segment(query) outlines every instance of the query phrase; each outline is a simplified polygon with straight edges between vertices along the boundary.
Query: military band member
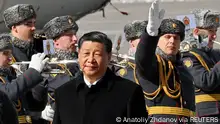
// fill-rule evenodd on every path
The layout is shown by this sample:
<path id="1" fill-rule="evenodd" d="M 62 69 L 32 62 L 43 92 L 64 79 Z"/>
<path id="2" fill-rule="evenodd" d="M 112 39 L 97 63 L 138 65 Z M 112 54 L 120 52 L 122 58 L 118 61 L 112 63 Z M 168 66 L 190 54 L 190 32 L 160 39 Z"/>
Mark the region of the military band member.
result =
<path id="1" fill-rule="evenodd" d="M 29 69 L 27 70 L 21 75 L 17 77 L 15 72 L 9 63 L 12 55 L 12 50 L 13 50 L 11 42 L 11 36 L 7 34 L 1 34 L 0 37 L 0 90 L 6 93 L 9 97 L 14 103 L 16 108 L 19 113 L 18 119 L 20 124 L 21 123 L 31 123 L 30 116 L 28 116 L 28 113 L 26 113 L 25 109 L 30 109 L 27 105 L 22 102 L 29 99 L 25 99 L 26 97 L 30 99 L 30 98 L 33 99 L 29 96 L 32 94 L 25 94 L 25 92 L 26 92 L 38 84 L 42 81 L 43 81 L 43 77 L 40 74 L 45 64 L 49 59 L 49 58 L 44 59 L 45 55 L 46 54 L 41 54 L 41 53 L 33 55 L 29 67 Z M 32 101 L 26 101 L 29 103 L 34 104 Z M 34 108 L 30 108 L 31 109 L 36 109 Z"/>
<path id="2" fill-rule="evenodd" d="M 128 53 L 128 56 L 133 57 L 134 57 L 138 43 L 140 42 L 140 38 L 145 29 L 147 25 L 147 21 L 134 21 L 130 23 L 129 23 L 124 26 L 124 31 L 126 40 L 129 42 L 130 46 Z M 117 71 L 117 75 L 121 76 L 122 77 L 130 80 L 134 82 L 135 82 L 134 73 L 135 64 L 135 60 L 129 59 L 125 59 L 120 62 L 120 63 L 124 63 L 122 64 L 126 66 L 126 68 L 122 68 L 116 69 Z"/>
<path id="3" fill-rule="evenodd" d="M 77 38 L 76 34 L 78 30 L 78 26 L 75 22 L 71 16 L 67 15 L 65 16 L 55 17 L 46 24 L 45 25 L 43 29 L 47 39 L 53 39 L 54 42 L 55 54 L 53 55 L 51 60 L 55 59 L 58 60 L 72 60 L 77 59 L 78 54 L 77 56 L 76 48 Z M 57 74 L 50 75 L 48 87 L 48 100 L 49 104 L 42 113 L 42 118 L 46 119 L 44 120 L 52 121 L 53 117 L 53 110 L 55 106 L 54 91 L 59 87 L 70 80 L 70 79 L 74 77 L 75 75 L 79 70 L 78 64 L 74 63 L 69 63 L 71 64 L 61 65 L 56 65 L 56 67 L 51 67 L 53 68 L 57 68 L 65 71 L 67 73 L 63 74 Z"/>
<path id="4" fill-rule="evenodd" d="M 150 121 L 156 123 L 161 123 L 160 118 L 167 118 L 166 124 L 173 124 L 172 119 L 176 119 L 178 124 L 181 123 L 185 123 L 190 124 L 190 117 L 195 115 L 195 102 L 194 93 L 193 78 L 187 70 L 182 63 L 181 59 L 180 54 L 178 50 L 180 46 L 180 42 L 184 39 L 185 26 L 182 22 L 175 19 L 163 19 L 165 11 L 163 9 L 159 11 L 159 0 L 155 0 L 152 4 L 149 10 L 149 14 L 148 23 L 145 31 L 142 35 L 140 42 L 139 42 L 135 56 L 136 66 L 136 78 L 138 79 L 138 83 L 142 86 L 145 96 L 146 100 L 146 106 L 150 119 L 155 119 Z M 182 122 L 178 121 L 183 118 Z M 185 121 L 189 120 L 188 122 Z"/>
<path id="5" fill-rule="evenodd" d="M 10 95 L 10 92 L 7 93 L 8 90 L 5 91 L 7 92 L 3 92 L 5 88 L 6 89 L 7 89 L 6 85 L 3 85 L 3 77 L 4 76 L 7 74 L 8 74 L 6 70 L 9 70 L 4 66 L 8 66 L 9 68 L 9 65 L 7 65 L 8 61 L 8 58 L 10 54 L 8 54 L 8 50 L 10 53 L 10 51 L 12 48 L 12 47 L 9 41 L 10 41 L 10 37 L 8 37 L 8 39 L 2 36 L 0 38 L 0 80 L 1 84 L 0 99 L 0 112 L 1 110 L 0 117 L 0 123 L 11 124 L 18 124 L 18 120 L 17 113 L 15 107 L 12 102 L 8 95 Z M 16 93 L 15 95 L 17 95 Z"/>
<path id="6" fill-rule="evenodd" d="M 147 21 L 134 21 L 130 23 L 129 23 L 124 26 L 124 31 L 126 40 L 129 42 L 130 46 L 128 53 L 129 56 L 135 57 L 135 55 L 136 49 L 140 41 L 141 36 L 145 29 L 147 25 Z"/>
<path id="7" fill-rule="evenodd" d="M 36 28 L 35 29 L 36 18 L 36 14 L 34 9 L 32 5 L 26 4 L 18 4 L 11 7 L 10 7 L 3 12 L 3 16 L 6 27 L 10 29 L 11 30 L 12 40 L 11 42 L 13 46 L 13 50 L 12 52 L 13 56 L 12 59 L 12 63 L 14 62 L 29 61 L 31 60 L 31 56 L 36 52 L 33 50 L 33 35 Z M 27 106 L 32 108 L 33 111 L 41 111 L 44 109 L 47 102 L 47 93 L 46 82 L 44 81 L 38 85 L 27 92 L 27 103 L 24 101 Z M 20 70 L 23 72 L 27 70 L 27 66 L 23 65 Z M 32 123 L 34 124 L 35 122 L 33 118 L 32 119 Z M 35 123 L 39 124 L 39 121 Z M 31 80 L 34 78 L 30 78 Z"/>
<path id="8" fill-rule="evenodd" d="M 13 47 L 14 45 L 13 55 L 16 61 L 29 61 L 34 53 L 33 48 L 32 50 L 33 44 L 33 36 L 35 29 L 36 18 L 36 14 L 34 9 L 32 5 L 26 4 L 20 4 L 10 7 L 4 11 L 3 15 L 6 27 L 10 29 L 11 30 L 12 38 L 13 38 L 12 41 Z"/>
<path id="9" fill-rule="evenodd" d="M 188 69 L 194 78 L 195 91 L 196 109 L 196 113 L 198 117 L 217 117 L 218 119 L 218 124 L 220 120 L 220 103 L 220 75 L 219 71 L 220 67 L 219 63 L 220 59 L 220 51 L 215 49 L 213 49 L 213 45 L 216 38 L 217 29 L 219 26 L 220 13 L 212 10 L 202 9 L 198 9 L 193 12 L 195 16 L 197 26 L 193 31 L 194 40 L 190 42 L 197 42 L 196 47 L 192 48 L 187 52 L 183 52 L 183 59 L 184 64 Z M 201 123 L 203 122 L 198 122 Z"/>

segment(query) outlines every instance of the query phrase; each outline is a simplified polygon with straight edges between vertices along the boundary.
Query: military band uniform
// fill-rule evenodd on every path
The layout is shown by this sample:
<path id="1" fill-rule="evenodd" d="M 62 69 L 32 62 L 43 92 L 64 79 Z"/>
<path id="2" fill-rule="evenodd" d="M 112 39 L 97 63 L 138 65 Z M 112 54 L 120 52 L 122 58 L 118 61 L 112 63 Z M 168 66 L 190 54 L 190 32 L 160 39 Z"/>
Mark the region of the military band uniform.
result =
<path id="1" fill-rule="evenodd" d="M 183 54 L 183 58 L 185 66 L 187 67 L 190 72 L 194 77 L 195 83 L 194 81 L 195 88 L 196 102 L 196 106 L 197 116 L 201 117 L 206 116 L 210 116 L 214 117 L 215 116 L 219 117 L 220 113 L 219 108 L 219 103 L 220 99 L 218 99 L 218 95 L 220 94 L 220 86 L 219 82 L 220 78 L 219 72 L 220 66 L 218 62 L 220 61 L 220 52 L 218 51 L 212 50 L 208 52 L 205 52 L 204 50 L 194 49 L 193 49 L 189 52 L 184 52 Z M 208 98 L 210 98 L 211 96 L 212 100 Z"/>
<path id="2" fill-rule="evenodd" d="M 61 86 L 67 82 L 68 82 L 74 78 L 77 74 L 79 72 L 79 68 L 77 63 L 70 63 L 72 64 L 59 65 L 55 65 L 52 67 L 50 68 L 57 69 L 61 69 L 59 70 L 66 72 L 63 74 L 50 74 L 49 78 L 48 79 L 48 102 L 52 107 L 55 111 L 55 102 L 54 93 L 57 88 Z M 78 58 L 71 57 L 68 59 L 73 60 L 71 59 L 70 58 L 76 59 Z"/>
<path id="3" fill-rule="evenodd" d="M 48 105 L 50 105 L 54 111 L 55 109 L 55 102 L 54 93 L 57 88 L 68 82 L 73 79 L 79 70 L 78 64 L 76 63 L 66 63 L 68 64 L 63 64 L 51 65 L 50 68 L 55 69 L 61 69 L 59 70 L 66 72 L 63 74 L 50 74 L 48 80 Z M 73 19 L 72 16 L 66 15 L 67 16 L 62 16 L 56 17 L 52 19 L 48 22 L 45 25 L 43 29 L 46 37 L 48 39 L 55 39 L 60 37 L 64 33 L 70 31 L 77 33 L 78 29 L 78 26 Z M 51 61 L 57 60 L 55 61 L 70 60 L 77 60 L 77 52 L 73 51 L 65 50 L 60 48 L 56 48 L 56 45 L 55 48 L 55 52 L 52 56 L 51 54 Z"/>
<path id="4" fill-rule="evenodd" d="M 66 73 L 62 74 L 49 74 L 48 81 L 48 100 L 47 104 L 51 106 L 54 111 L 55 109 L 55 95 L 54 97 L 55 90 L 64 84 L 68 82 L 74 78 L 78 73 L 79 72 L 79 68 L 77 64 L 73 63 L 69 64 L 62 65 L 60 64 L 58 65 L 54 65 L 49 68 L 58 69 L 61 71 L 63 71 Z M 44 124 L 49 124 L 50 122 L 46 120 L 45 119 Z"/>
<path id="5" fill-rule="evenodd" d="M 116 75 L 117 75 L 129 80 L 135 82 L 134 73 L 135 64 L 133 60 L 128 60 L 130 61 L 125 61 L 127 62 L 123 63 L 124 64 L 122 65 L 126 67 L 118 67 L 117 66 L 113 68 L 117 68 L 115 69 Z"/>
<path id="6" fill-rule="evenodd" d="M 180 35 L 181 41 L 184 37 L 184 25 L 179 21 L 172 19 L 164 19 L 161 25 L 159 30 L 160 34 L 159 36 L 151 36 L 145 31 L 142 35 L 140 43 L 138 45 L 135 57 L 136 65 L 136 78 L 138 82 L 142 87 L 144 92 L 146 102 L 146 106 L 149 116 L 149 124 L 152 117 L 159 119 L 160 118 L 177 118 L 175 119 L 184 118 L 188 118 L 194 115 L 195 107 L 195 103 L 193 82 L 193 78 L 184 66 L 182 62 L 179 54 L 176 55 L 176 59 L 172 60 L 168 59 L 165 53 L 163 53 L 157 45 L 160 36 L 164 33 L 172 33 Z M 171 27 L 175 24 L 175 28 Z M 181 123 L 179 120 L 178 124 Z"/>

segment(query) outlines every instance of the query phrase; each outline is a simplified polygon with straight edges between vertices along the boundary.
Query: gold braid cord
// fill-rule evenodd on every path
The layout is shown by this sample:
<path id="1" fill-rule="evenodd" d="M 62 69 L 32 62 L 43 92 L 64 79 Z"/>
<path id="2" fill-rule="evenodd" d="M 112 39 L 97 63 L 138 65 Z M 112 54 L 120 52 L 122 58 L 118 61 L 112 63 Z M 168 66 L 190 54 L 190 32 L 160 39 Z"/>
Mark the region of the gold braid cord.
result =
<path id="1" fill-rule="evenodd" d="M 49 98 L 53 101 L 55 102 L 55 100 L 50 94 L 49 92 L 48 94 Z"/>
<path id="2" fill-rule="evenodd" d="M 15 102 L 15 105 L 17 112 L 21 111 L 21 107 L 22 109 L 21 104 L 21 102 L 19 98 L 16 104 Z M 16 61 L 16 60 L 13 55 L 11 58 L 11 61 L 8 63 L 11 65 L 15 63 Z M 3 82 L 5 84 L 6 83 L 1 76 L 0 78 Z M 12 69 L 15 69 L 16 73 L 17 73 L 16 69 L 14 68 Z"/>
<path id="3" fill-rule="evenodd" d="M 181 88 L 180 84 L 175 78 L 175 73 L 174 68 L 171 62 L 172 61 L 168 61 L 169 70 L 167 75 L 166 66 L 167 68 L 165 61 L 158 55 L 156 55 L 158 61 L 159 69 L 159 84 L 158 89 L 151 93 L 147 93 L 146 91 L 143 91 L 145 98 L 149 100 L 154 100 L 158 95 L 162 89 L 163 89 L 166 95 L 171 98 L 174 99 L 180 98 L 181 106 L 182 108 L 183 104 L 182 106 Z M 171 75 L 171 73 L 173 74 L 174 90 L 171 89 L 168 84 L 168 81 Z M 136 69 L 134 66 L 134 73 L 135 82 L 139 85 L 140 85 L 139 81 L 138 81 L 136 73 Z"/>
<path id="4" fill-rule="evenodd" d="M 202 57 L 198 54 L 192 51 L 189 52 L 194 55 L 199 61 L 206 70 L 210 71 L 209 67 L 207 65 Z"/>
<path id="5" fill-rule="evenodd" d="M 64 70 L 68 73 L 67 74 L 71 76 L 72 78 L 73 75 L 72 74 L 65 64 L 58 64 L 58 66 L 59 66 Z M 53 98 L 50 94 L 49 92 L 48 94 L 49 98 L 53 101 L 55 102 L 55 98 Z M 53 75 L 55 74 L 50 75 L 53 77 L 56 77 L 57 74 Z"/>
<path id="6" fill-rule="evenodd" d="M 196 52 L 190 51 L 190 53 L 194 55 L 199 61 L 206 70 L 210 71 L 210 70 L 203 58 L 198 54 Z M 197 90 L 194 91 L 197 92 L 201 91 L 201 89 L 197 89 Z"/>

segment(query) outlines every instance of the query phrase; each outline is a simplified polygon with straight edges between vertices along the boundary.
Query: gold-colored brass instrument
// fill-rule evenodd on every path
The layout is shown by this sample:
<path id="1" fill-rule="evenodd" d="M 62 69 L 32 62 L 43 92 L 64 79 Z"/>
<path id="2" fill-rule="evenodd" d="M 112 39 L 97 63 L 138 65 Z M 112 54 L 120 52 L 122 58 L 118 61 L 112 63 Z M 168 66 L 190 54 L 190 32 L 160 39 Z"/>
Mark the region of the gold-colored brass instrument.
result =
<path id="1" fill-rule="evenodd" d="M 129 56 L 126 54 L 112 54 L 112 56 L 119 57 L 123 59 L 130 60 L 135 60 L 135 58 L 131 56 Z"/>
<path id="2" fill-rule="evenodd" d="M 34 33 L 33 37 L 36 39 L 44 38 L 45 40 L 46 36 L 43 34 Z"/>
<path id="3" fill-rule="evenodd" d="M 129 56 L 125 54 L 112 54 L 112 58 L 113 58 L 110 63 L 110 65 L 119 66 L 117 67 L 126 68 L 128 66 L 127 63 L 128 62 L 132 60 L 133 62 L 134 58 L 134 57 Z"/>
<path id="4" fill-rule="evenodd" d="M 126 65 L 125 65 L 113 60 L 111 60 L 109 64 L 115 66 L 123 68 L 126 68 Z"/>
<path id="5" fill-rule="evenodd" d="M 127 66 L 127 62 L 135 59 L 134 58 L 134 57 L 129 56 L 125 54 L 119 54 L 119 51 L 121 47 L 120 46 L 122 42 L 121 43 L 122 37 L 120 34 L 119 36 L 116 43 L 116 53 L 114 53 L 112 54 L 112 58 L 110 64 L 116 66 L 124 68 L 128 67 Z"/>
<path id="6" fill-rule="evenodd" d="M 78 65 L 78 60 L 60 60 L 62 61 L 57 61 L 47 62 L 48 65 L 65 64 L 77 63 Z M 16 69 L 16 71 L 20 74 L 22 74 L 23 73 L 20 68 L 21 64 L 22 65 L 30 64 L 30 61 L 24 61 L 20 62 L 16 62 L 12 65 L 11 66 Z M 48 69 L 50 70 L 47 69 L 41 73 L 46 74 L 56 74 L 65 73 L 65 71 L 58 69 Z"/>

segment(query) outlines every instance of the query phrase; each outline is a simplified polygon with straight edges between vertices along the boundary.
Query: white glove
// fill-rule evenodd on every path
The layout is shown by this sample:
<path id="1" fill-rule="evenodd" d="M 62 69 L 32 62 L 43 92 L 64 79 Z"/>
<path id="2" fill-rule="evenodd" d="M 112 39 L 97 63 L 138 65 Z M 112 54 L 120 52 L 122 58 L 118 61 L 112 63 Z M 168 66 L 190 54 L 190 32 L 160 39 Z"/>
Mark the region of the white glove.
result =
<path id="1" fill-rule="evenodd" d="M 159 13 L 159 0 L 155 0 L 151 5 L 151 7 L 149 9 L 149 15 L 148 20 L 147 31 L 150 36 L 157 36 L 158 34 L 158 30 L 164 17 L 165 11 L 164 9 L 161 9 Z"/>
<path id="2" fill-rule="evenodd" d="M 33 55 L 32 56 L 31 61 L 29 65 L 29 68 L 32 68 L 36 70 L 37 70 L 40 74 L 43 69 L 46 63 L 49 59 L 50 58 L 45 58 L 46 54 L 42 53 L 38 53 Z"/>
<path id="3" fill-rule="evenodd" d="M 43 111 L 41 113 L 41 118 L 48 121 L 53 121 L 54 113 L 54 111 L 50 105 L 47 105 Z"/>

